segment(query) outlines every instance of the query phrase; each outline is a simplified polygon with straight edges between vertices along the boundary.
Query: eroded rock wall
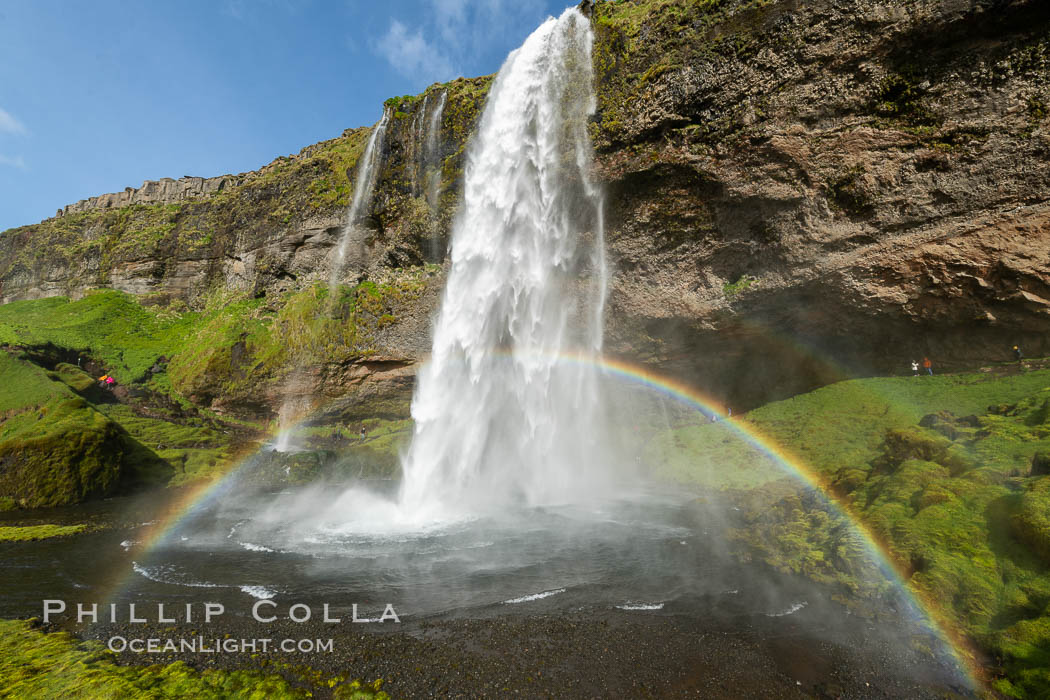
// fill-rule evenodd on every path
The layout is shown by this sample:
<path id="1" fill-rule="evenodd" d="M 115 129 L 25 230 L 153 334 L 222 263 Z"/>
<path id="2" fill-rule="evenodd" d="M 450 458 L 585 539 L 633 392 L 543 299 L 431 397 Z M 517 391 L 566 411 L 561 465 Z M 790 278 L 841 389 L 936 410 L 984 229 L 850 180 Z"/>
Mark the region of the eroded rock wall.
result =
<path id="1" fill-rule="evenodd" d="M 1031 355 L 1050 354 L 1050 136 L 1046 120 L 1050 98 L 1050 7 L 1034 0 L 812 0 L 624 1 L 598 3 L 593 10 L 598 107 L 592 126 L 598 173 L 607 191 L 607 240 L 613 272 L 608 311 L 608 349 L 691 381 L 737 410 L 855 373 L 904 373 L 912 360 L 928 355 L 941 370 L 1009 359 L 1014 343 Z M 192 305 L 214 287 L 273 297 L 327 278 L 369 131 L 358 128 L 252 173 L 220 178 L 172 180 L 71 205 L 62 216 L 0 234 L 0 301 L 65 294 L 111 285 L 160 304 L 178 300 Z M 350 284 L 426 265 L 443 265 L 469 137 L 482 108 L 488 77 L 432 86 L 425 94 L 387 100 L 388 124 L 376 189 L 361 226 L 362 250 L 340 279 Z M 429 348 L 429 320 L 440 298 L 440 270 L 413 310 L 382 331 L 382 354 L 409 366 Z M 427 146 L 429 119 L 443 94 L 445 103 L 433 146 Z"/>

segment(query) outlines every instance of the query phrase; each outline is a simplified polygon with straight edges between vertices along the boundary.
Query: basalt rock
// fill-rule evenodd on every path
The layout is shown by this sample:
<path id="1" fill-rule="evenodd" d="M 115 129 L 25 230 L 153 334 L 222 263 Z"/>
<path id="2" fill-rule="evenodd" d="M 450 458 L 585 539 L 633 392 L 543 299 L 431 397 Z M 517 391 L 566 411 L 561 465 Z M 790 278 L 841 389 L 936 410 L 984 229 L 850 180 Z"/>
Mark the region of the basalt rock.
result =
<path id="1" fill-rule="evenodd" d="M 1029 357 L 1050 354 L 1050 111 L 1050 7 L 1035 0 L 888 0 L 875 4 L 862 0 L 739 0 L 693 3 L 597 2 L 591 10 L 598 109 L 591 125 L 597 173 L 606 190 L 606 239 L 612 271 L 607 322 L 607 349 L 692 382 L 739 409 L 855 374 L 908 373 L 912 359 L 932 358 L 935 373 L 1011 358 L 1010 348 L 1019 343 Z M 101 285 L 144 295 L 152 302 L 197 304 L 215 286 L 273 299 L 327 278 L 369 129 L 357 129 L 242 175 L 166 180 L 68 206 L 58 218 L 0 233 L 0 301 L 80 293 Z M 444 263 L 467 147 L 491 80 L 480 78 L 432 86 L 422 95 L 388 99 L 388 119 L 375 193 L 364 218 L 364 251 L 340 280 L 349 284 L 409 268 Z M 429 322 L 440 300 L 438 275 L 412 310 L 384 328 L 375 351 L 404 363 L 408 373 L 429 349 Z M 308 372 L 322 393 L 332 394 L 360 368 L 314 366 Z M 427 131 L 443 94 L 445 103 L 434 136 Z"/>

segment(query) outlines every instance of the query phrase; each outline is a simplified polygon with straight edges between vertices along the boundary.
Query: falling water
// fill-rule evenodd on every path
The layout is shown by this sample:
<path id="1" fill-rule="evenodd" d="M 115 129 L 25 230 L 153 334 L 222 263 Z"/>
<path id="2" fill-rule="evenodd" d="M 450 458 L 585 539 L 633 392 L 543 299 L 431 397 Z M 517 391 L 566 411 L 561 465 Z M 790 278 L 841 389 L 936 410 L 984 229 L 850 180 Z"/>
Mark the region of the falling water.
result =
<path id="1" fill-rule="evenodd" d="M 377 166 L 381 159 L 384 137 L 389 118 L 389 110 L 384 110 L 382 118 L 372 131 L 364 151 L 359 159 L 353 198 L 347 216 L 342 235 L 330 272 L 329 286 L 333 290 L 341 278 L 348 253 L 353 245 L 363 247 L 363 232 L 358 224 L 366 207 L 370 204 L 378 171 Z"/>
<path id="2" fill-rule="evenodd" d="M 516 506 L 571 502 L 596 488 L 590 470 L 603 462 L 598 377 L 586 360 L 600 351 L 605 278 L 600 194 L 588 177 L 592 154 L 585 124 L 595 105 L 592 91 L 590 23 L 577 10 L 570 9 L 544 23 L 505 62 L 493 84 L 466 166 L 463 209 L 453 228 L 452 264 L 435 330 L 431 360 L 420 375 L 411 411 L 417 427 L 406 460 L 400 497 L 401 513 L 420 522 Z M 559 357 L 571 352 L 584 354 L 583 362 L 561 363 Z"/>
<path id="3" fill-rule="evenodd" d="M 437 202 L 441 178 L 441 164 L 438 139 L 441 128 L 441 120 L 447 99 L 447 93 L 443 91 L 429 119 L 424 150 L 424 158 L 425 168 L 429 169 L 426 188 L 426 197 L 428 204 L 432 210 L 437 208 Z"/>
<path id="4" fill-rule="evenodd" d="M 435 261 L 441 261 L 444 256 L 440 246 L 441 238 L 437 221 L 442 173 L 442 163 L 439 139 L 441 128 L 441 120 L 447 99 L 447 92 L 442 92 L 440 97 L 429 119 L 423 152 L 424 164 L 422 169 L 425 179 L 424 195 L 428 206 L 433 227 L 430 243 L 430 260 Z"/>
<path id="5" fill-rule="evenodd" d="M 389 117 L 389 110 L 384 110 L 383 116 L 371 133 L 366 146 L 358 162 L 354 193 L 343 230 L 340 242 L 330 268 L 329 287 L 331 293 L 341 279 L 348 252 L 355 245 L 363 247 L 363 232 L 358 225 L 364 211 L 371 201 L 383 147 L 383 141 Z M 297 368 L 292 372 L 284 386 L 284 398 L 278 413 L 278 434 L 273 447 L 274 451 L 282 452 L 297 451 L 297 447 L 293 440 L 293 425 L 313 407 L 313 402 L 304 390 L 304 381 L 301 371 Z"/>

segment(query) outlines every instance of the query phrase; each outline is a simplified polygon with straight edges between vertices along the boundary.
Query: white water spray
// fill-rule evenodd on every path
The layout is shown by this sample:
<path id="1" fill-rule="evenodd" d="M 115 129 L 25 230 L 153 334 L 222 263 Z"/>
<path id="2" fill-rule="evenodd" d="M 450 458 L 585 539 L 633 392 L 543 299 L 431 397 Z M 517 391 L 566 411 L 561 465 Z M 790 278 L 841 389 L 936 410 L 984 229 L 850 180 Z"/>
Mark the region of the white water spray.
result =
<path id="1" fill-rule="evenodd" d="M 601 351 L 605 277 L 600 194 L 589 178 L 592 153 L 585 125 L 594 108 L 591 65 L 592 35 L 588 19 L 572 8 L 542 24 L 505 62 L 493 84 L 466 166 L 463 210 L 453 229 L 452 265 L 435 331 L 431 361 L 421 372 L 411 411 L 417 427 L 405 464 L 399 505 L 403 517 L 422 523 L 511 507 L 572 502 L 596 490 L 594 469 L 602 464 L 603 437 L 597 372 L 589 361 Z M 568 352 L 583 355 L 580 362 L 561 361 Z"/>
<path id="2" fill-rule="evenodd" d="M 353 196 L 340 242 L 330 269 L 329 287 L 332 291 L 340 281 L 346 262 L 346 258 L 352 247 L 360 248 L 362 253 L 359 257 L 363 258 L 364 232 L 358 224 L 366 207 L 370 204 L 378 173 L 378 165 L 381 159 L 384 137 L 389 118 L 389 110 L 385 109 L 382 118 L 372 131 L 365 149 L 359 159 Z"/>

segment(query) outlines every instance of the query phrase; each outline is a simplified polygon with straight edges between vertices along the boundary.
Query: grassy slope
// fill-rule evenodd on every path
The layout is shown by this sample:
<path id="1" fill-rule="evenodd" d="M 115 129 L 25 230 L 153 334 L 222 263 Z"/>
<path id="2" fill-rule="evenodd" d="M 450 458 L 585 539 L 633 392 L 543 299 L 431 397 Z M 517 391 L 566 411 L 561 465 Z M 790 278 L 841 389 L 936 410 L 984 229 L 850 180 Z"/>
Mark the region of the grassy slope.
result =
<path id="1" fill-rule="evenodd" d="M 241 405 L 257 405 L 276 391 L 292 367 L 352 360 L 376 352 L 375 333 L 397 319 L 397 312 L 420 294 L 428 271 L 423 269 L 392 273 L 389 280 L 339 288 L 333 298 L 324 284 L 312 285 L 267 304 L 265 300 L 214 294 L 200 311 L 142 305 L 135 297 L 113 290 L 101 290 L 74 301 L 64 298 L 23 301 L 0 306 L 0 345 L 39 349 L 47 345 L 94 359 L 123 386 L 152 393 L 191 411 L 179 416 L 162 406 L 139 412 L 126 405 L 88 402 L 94 379 L 70 364 L 60 364 L 53 373 L 4 354 L 4 382 L 0 389 L 0 442 L 31 425 L 29 409 L 60 401 L 66 415 L 72 410 L 87 412 L 80 416 L 83 426 L 118 424 L 133 438 L 172 466 L 175 484 L 222 473 L 234 455 L 228 437 L 206 406 L 217 397 L 234 409 Z M 53 405 L 47 412 L 57 420 L 60 414 Z M 156 373 L 150 371 L 159 361 L 164 370 Z M 64 427 L 76 428 L 76 420 Z"/>
<path id="2" fill-rule="evenodd" d="M 1050 425 L 1044 403 L 1050 396 L 1050 370 L 1037 370 L 1006 377 L 986 373 L 938 377 L 875 378 L 843 382 L 757 409 L 745 418 L 747 425 L 793 452 L 839 494 L 850 510 L 886 542 L 891 553 L 910 574 L 910 585 L 931 598 L 977 643 L 1001 661 L 1004 675 L 996 687 L 1015 697 L 1036 697 L 1050 685 L 1050 476 L 1028 476 L 1033 453 L 1050 449 Z M 753 448 L 730 436 L 723 424 L 687 426 L 658 436 L 651 447 L 672 477 L 706 487 L 753 490 L 742 498 L 760 512 L 749 520 L 756 530 L 743 535 L 773 562 L 821 578 L 835 579 L 825 564 L 836 560 L 834 549 L 845 541 L 828 534 L 837 526 L 820 508 L 807 507 L 789 490 L 778 490 L 771 461 L 755 457 Z M 938 431 L 917 426 L 923 416 L 942 411 L 954 413 L 936 424 Z M 763 527 L 774 530 L 768 540 L 756 533 Z"/>
<path id="3" fill-rule="evenodd" d="M 111 375 L 124 384 L 145 379 L 149 369 L 160 357 L 178 345 L 195 320 L 195 314 L 164 314 L 153 312 L 137 303 L 131 296 L 112 291 L 94 293 L 72 303 L 64 297 L 14 302 L 0 306 L 0 344 L 41 345 L 49 343 L 59 347 L 85 351 L 103 363 Z"/>
<path id="4" fill-rule="evenodd" d="M 0 463 L 4 466 L 0 473 L 0 507 L 10 507 L 16 504 L 29 507 L 59 505 L 107 495 L 123 487 L 165 480 L 168 469 L 115 423 L 74 392 L 66 382 L 79 384 L 84 378 L 73 374 L 74 368 L 63 368 L 62 372 L 50 373 L 20 358 L 0 351 Z"/>
<path id="5" fill-rule="evenodd" d="M 0 697 L 21 698 L 126 698 L 130 700 L 173 698 L 225 699 L 230 698 L 256 699 L 261 698 L 294 699 L 312 697 L 308 690 L 291 686 L 280 676 L 244 671 L 194 670 L 179 662 L 164 666 L 130 667 L 115 665 L 112 655 L 95 642 L 79 642 L 65 633 L 45 634 L 32 630 L 26 622 L 0 620 Z M 343 700 L 386 700 L 390 696 L 376 688 L 338 678 L 326 684 L 327 689 L 335 686 L 334 697 Z"/>

